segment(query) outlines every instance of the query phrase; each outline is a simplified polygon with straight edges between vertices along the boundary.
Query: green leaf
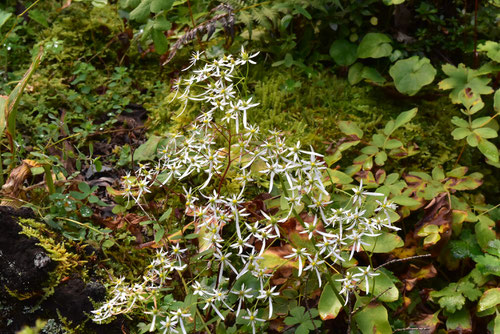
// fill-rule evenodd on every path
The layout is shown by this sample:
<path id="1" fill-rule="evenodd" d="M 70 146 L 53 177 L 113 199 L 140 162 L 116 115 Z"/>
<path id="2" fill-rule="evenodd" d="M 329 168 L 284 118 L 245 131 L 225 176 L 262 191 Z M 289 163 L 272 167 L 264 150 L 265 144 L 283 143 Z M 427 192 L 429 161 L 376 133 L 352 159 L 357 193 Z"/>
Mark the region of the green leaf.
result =
<path id="1" fill-rule="evenodd" d="M 494 110 L 497 112 L 495 113 L 500 113 L 500 89 L 496 90 L 496 91 L 494 95 Z"/>
<path id="2" fill-rule="evenodd" d="M 176 0 L 153 0 L 151 1 L 150 10 L 151 12 L 156 14 L 162 11 L 163 10 L 169 10 L 172 6 L 175 1 Z"/>
<path id="3" fill-rule="evenodd" d="M 383 0 L 383 2 L 384 4 L 389 6 L 390 5 L 398 5 L 403 3 L 407 0 Z"/>
<path id="4" fill-rule="evenodd" d="M 386 80 L 375 68 L 366 66 L 363 69 L 362 74 L 361 74 L 363 78 L 368 80 L 369 81 L 381 84 L 385 82 Z"/>
<path id="5" fill-rule="evenodd" d="M 89 207 L 84 205 L 80 208 L 80 212 L 83 218 L 84 217 L 88 217 L 92 216 L 93 211 Z"/>
<path id="6" fill-rule="evenodd" d="M 344 134 L 349 135 L 354 135 L 358 137 L 360 140 L 363 136 L 363 132 L 358 126 L 356 123 L 349 121 L 340 121 L 338 124 L 340 129 Z"/>
<path id="7" fill-rule="evenodd" d="M 134 153 L 134 161 L 138 161 L 151 160 L 156 157 L 157 149 L 158 145 L 162 138 L 163 137 L 152 135 L 144 144 L 140 145 Z"/>
<path id="8" fill-rule="evenodd" d="M 483 293 L 478 303 L 478 311 L 480 312 L 490 308 L 494 307 L 499 304 L 500 304 L 500 288 L 491 288 Z"/>
<path id="9" fill-rule="evenodd" d="M 454 115 L 451 121 L 454 125 L 459 126 L 457 127 L 467 128 L 469 127 L 469 123 L 465 120 Z"/>
<path id="10" fill-rule="evenodd" d="M 159 243 L 160 241 L 163 237 L 165 233 L 165 231 L 164 227 L 157 225 L 156 226 L 154 238 L 155 243 Z"/>
<path id="11" fill-rule="evenodd" d="M 168 41 L 163 31 L 155 29 L 152 29 L 151 34 L 154 44 L 156 53 L 161 54 L 163 54 L 168 51 L 169 46 L 168 45 Z"/>
<path id="12" fill-rule="evenodd" d="M 383 305 L 371 303 L 365 307 L 354 316 L 354 320 L 355 320 L 358 327 L 363 334 L 392 334 L 392 329 L 388 320 L 388 316 L 387 311 Z"/>
<path id="13" fill-rule="evenodd" d="M 479 128 L 473 131 L 479 136 L 486 139 L 495 138 L 498 136 L 497 131 L 494 130 L 494 129 L 487 127 L 483 127 L 485 128 Z"/>
<path id="14" fill-rule="evenodd" d="M 41 25 L 46 28 L 50 27 L 49 26 L 47 19 L 47 13 L 39 10 L 33 9 L 28 12 L 29 17 L 33 20 Z M 1 26 L 2 25 L 0 21 L 0 28 Z M 0 19 L 1 22 L 1 17 Z"/>
<path id="15" fill-rule="evenodd" d="M 393 197 L 391 200 L 395 203 L 399 205 L 406 206 L 416 206 L 421 204 L 420 201 L 414 199 L 410 197 L 402 195 L 400 195 Z"/>
<path id="16" fill-rule="evenodd" d="M 446 309 L 449 312 L 454 312 L 460 309 L 464 306 L 465 302 L 465 298 L 461 293 L 457 293 L 457 289 L 458 285 L 457 283 L 453 283 L 445 288 L 439 291 L 432 291 L 429 295 L 433 298 L 438 298 L 438 302 L 441 307 Z"/>
<path id="17" fill-rule="evenodd" d="M 488 116 L 483 116 L 485 117 L 480 117 L 472 121 L 471 125 L 472 129 L 475 129 L 483 126 L 490 122 L 492 119 L 492 118 Z"/>
<path id="18" fill-rule="evenodd" d="M 3 26 L 12 15 L 12 13 L 7 12 L 1 9 L 0 10 L 0 29 Z"/>
<path id="19" fill-rule="evenodd" d="M 379 275 L 369 278 L 368 283 L 369 281 L 370 294 L 375 297 L 380 301 L 385 302 L 391 302 L 396 301 L 399 297 L 399 291 L 392 280 L 388 275 L 381 271 L 376 271 Z M 365 282 L 363 281 L 358 284 L 362 291 L 366 291 Z"/>
<path id="20" fill-rule="evenodd" d="M 87 196 L 91 193 L 91 189 L 89 185 L 85 182 L 81 182 L 78 184 L 78 188 L 82 193 L 87 194 Z"/>
<path id="21" fill-rule="evenodd" d="M 356 63 L 349 68 L 348 76 L 348 80 L 351 85 L 354 85 L 358 83 L 363 79 L 362 74 L 364 66 L 364 65 L 360 63 Z"/>
<path id="22" fill-rule="evenodd" d="M 358 48 L 357 53 L 359 58 L 377 58 L 386 57 L 390 55 L 392 51 L 391 41 L 390 37 L 384 34 L 378 33 L 369 33 L 364 36 Z"/>
<path id="23" fill-rule="evenodd" d="M 482 52 L 486 52 L 487 56 L 491 59 L 499 63 L 500 63 L 500 43 L 492 41 L 486 41 L 485 43 L 478 45 L 477 50 Z"/>
<path id="24" fill-rule="evenodd" d="M 340 39 L 333 42 L 330 48 L 329 53 L 336 63 L 341 66 L 348 66 L 353 64 L 357 59 L 357 48 L 355 44 L 351 43 L 344 39 Z"/>
<path id="25" fill-rule="evenodd" d="M 375 237 L 369 236 L 363 236 L 362 239 L 365 242 L 369 244 L 364 246 L 363 245 L 363 249 L 368 252 L 377 253 L 387 253 L 397 248 L 404 246 L 403 240 L 396 234 L 391 233 L 387 232 L 381 232 L 381 235 Z"/>
<path id="26" fill-rule="evenodd" d="M 410 58 L 398 61 L 390 68 L 389 73 L 394 80 L 396 88 L 399 92 L 412 96 L 416 94 L 422 87 L 429 84 L 433 81 L 436 74 L 435 68 L 430 64 L 430 60 L 426 57 L 419 59 L 418 55 Z"/>
<path id="27" fill-rule="evenodd" d="M 460 140 L 468 136 L 472 133 L 469 129 L 465 128 L 456 128 L 451 133 L 455 141 L 456 140 Z"/>
<path id="28" fill-rule="evenodd" d="M 497 147 L 492 143 L 485 139 L 481 138 L 477 146 L 483 155 L 490 160 L 494 162 L 499 162 L 499 153 Z"/>
<path id="29" fill-rule="evenodd" d="M 463 63 L 456 67 L 450 64 L 446 64 L 442 66 L 442 71 L 450 77 L 441 81 L 438 85 L 440 89 L 445 90 L 451 89 L 450 97 L 453 103 L 457 104 L 461 102 L 459 98 L 459 93 L 463 91 L 467 88 L 469 88 L 475 93 L 480 95 L 485 94 L 489 94 L 493 92 L 492 88 L 487 85 L 492 80 L 484 77 L 480 77 L 477 71 L 466 67 Z"/>
<path id="30" fill-rule="evenodd" d="M 172 23 L 162 16 L 155 18 L 155 20 L 153 26 L 154 29 L 161 31 L 167 31 L 171 29 L 172 27 Z"/>
<path id="31" fill-rule="evenodd" d="M 490 241 L 496 240 L 496 234 L 494 230 L 495 222 L 491 219 L 484 215 L 480 215 L 482 216 L 478 216 L 478 221 L 475 225 L 475 230 L 476 238 L 479 244 L 483 250 L 487 249 L 489 245 Z"/>
<path id="32" fill-rule="evenodd" d="M 342 303 L 337 297 L 337 296 L 332 288 L 329 283 L 324 286 L 319 302 L 318 308 L 321 319 L 324 320 L 335 319 L 338 314 L 342 308 Z M 343 277 L 339 274 L 331 276 L 332 283 L 333 281 L 337 292 L 341 290 L 341 282 L 335 281 Z"/>
<path id="33" fill-rule="evenodd" d="M 387 158 L 387 153 L 384 151 L 379 151 L 375 156 L 375 162 L 378 166 L 382 166 L 384 164 L 388 157 Z"/>
<path id="34" fill-rule="evenodd" d="M 159 219 L 159 222 L 162 222 L 167 220 L 170 216 L 172 212 L 172 208 L 169 208 L 166 212 L 165 211 Z"/>
<path id="35" fill-rule="evenodd" d="M 295 8 L 296 11 L 308 19 L 311 20 L 312 18 L 311 14 L 303 7 L 300 5 L 296 5 Z"/>
<path id="36" fill-rule="evenodd" d="M 152 1 L 153 0 L 142 0 L 138 6 L 133 10 L 131 11 L 129 16 L 130 20 L 134 20 L 138 22 L 144 22 L 149 17 L 150 13 L 150 5 Z"/>
<path id="37" fill-rule="evenodd" d="M 398 128 L 407 123 L 416 116 L 418 109 L 419 108 L 413 108 L 413 109 L 403 112 L 400 114 L 398 116 L 395 121 L 394 127 L 391 132 L 395 131 Z"/>
<path id="38" fill-rule="evenodd" d="M 394 149 L 399 148 L 403 146 L 403 143 L 400 141 L 396 139 L 390 139 L 386 142 L 385 147 L 385 148 L 391 150 L 389 149 Z"/>
<path id="39" fill-rule="evenodd" d="M 469 311 L 464 308 L 463 309 L 453 313 L 449 315 L 447 319 L 446 324 L 448 330 L 453 330 L 459 332 L 470 332 L 472 329 L 471 317 Z"/>

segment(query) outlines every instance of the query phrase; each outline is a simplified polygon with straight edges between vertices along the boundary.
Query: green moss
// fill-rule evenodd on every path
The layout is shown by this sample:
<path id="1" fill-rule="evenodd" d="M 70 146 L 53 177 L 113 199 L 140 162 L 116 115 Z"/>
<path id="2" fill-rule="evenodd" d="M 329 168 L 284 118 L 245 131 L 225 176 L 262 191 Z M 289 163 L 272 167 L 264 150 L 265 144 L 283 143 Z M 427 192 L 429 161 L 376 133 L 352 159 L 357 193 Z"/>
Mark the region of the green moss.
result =
<path id="1" fill-rule="evenodd" d="M 84 266 L 87 261 L 81 259 L 79 255 L 74 253 L 69 250 L 69 241 L 57 242 L 58 236 L 53 232 L 47 229 L 46 225 L 42 223 L 34 221 L 33 219 L 19 219 L 18 223 L 22 229 L 20 233 L 25 235 L 31 238 L 35 238 L 39 240 L 38 245 L 44 248 L 51 260 L 55 261 L 57 263 L 57 267 L 50 273 L 49 278 L 44 288 L 44 298 L 50 296 L 53 292 L 54 287 L 58 285 L 64 277 L 68 276 L 69 274 L 78 272 L 83 279 L 88 278 L 87 270 Z"/>

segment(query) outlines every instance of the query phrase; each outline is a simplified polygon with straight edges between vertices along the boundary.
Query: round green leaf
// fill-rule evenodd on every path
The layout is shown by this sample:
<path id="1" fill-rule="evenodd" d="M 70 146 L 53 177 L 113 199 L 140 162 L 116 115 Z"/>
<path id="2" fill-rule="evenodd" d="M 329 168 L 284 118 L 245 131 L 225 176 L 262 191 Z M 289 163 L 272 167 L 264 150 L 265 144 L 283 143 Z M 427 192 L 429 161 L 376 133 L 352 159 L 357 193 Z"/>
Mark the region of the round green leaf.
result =
<path id="1" fill-rule="evenodd" d="M 362 240 L 370 245 L 364 246 L 363 249 L 368 252 L 379 253 L 385 253 L 390 252 L 396 248 L 402 247 L 404 244 L 403 240 L 396 234 L 386 232 L 382 232 L 380 236 L 374 237 L 363 236 Z"/>
<path id="2" fill-rule="evenodd" d="M 355 315 L 354 318 L 359 328 L 363 334 L 371 334 L 375 333 L 380 334 L 391 334 L 392 330 L 390 324 L 388 320 L 388 315 L 387 311 L 383 305 L 377 304 L 369 304 L 362 310 Z"/>
<path id="3" fill-rule="evenodd" d="M 399 291 L 392 280 L 385 273 L 381 271 L 376 271 L 379 275 L 368 278 L 369 287 L 370 291 L 369 292 L 372 296 L 376 296 L 379 301 L 386 302 L 391 302 L 396 301 L 399 297 Z M 359 288 L 364 291 L 366 291 L 366 286 L 364 281 L 359 283 Z"/>
<path id="4" fill-rule="evenodd" d="M 419 59 L 418 55 L 410 58 L 398 61 L 390 68 L 389 73 L 394 80 L 396 88 L 400 92 L 411 96 L 414 95 L 424 86 L 431 83 L 434 79 L 436 72 L 435 68 L 430 64 L 430 60 L 426 57 Z"/>
<path id="5" fill-rule="evenodd" d="M 352 64 L 356 61 L 357 57 L 357 48 L 355 44 L 351 43 L 344 39 L 339 39 L 332 43 L 329 52 L 330 55 L 338 65 L 344 66 L 348 66 Z"/>
<path id="6" fill-rule="evenodd" d="M 357 53 L 359 58 L 378 58 L 385 57 L 389 56 L 392 52 L 391 40 L 389 36 L 379 33 L 369 33 L 364 36 L 358 48 Z"/>
<path id="7" fill-rule="evenodd" d="M 342 303 L 337 297 L 334 291 L 328 282 L 324 287 L 319 301 L 318 308 L 320 316 L 322 320 L 335 319 L 338 314 L 342 308 Z M 340 291 L 341 283 L 335 280 L 343 278 L 339 273 L 331 277 L 337 291 Z"/>

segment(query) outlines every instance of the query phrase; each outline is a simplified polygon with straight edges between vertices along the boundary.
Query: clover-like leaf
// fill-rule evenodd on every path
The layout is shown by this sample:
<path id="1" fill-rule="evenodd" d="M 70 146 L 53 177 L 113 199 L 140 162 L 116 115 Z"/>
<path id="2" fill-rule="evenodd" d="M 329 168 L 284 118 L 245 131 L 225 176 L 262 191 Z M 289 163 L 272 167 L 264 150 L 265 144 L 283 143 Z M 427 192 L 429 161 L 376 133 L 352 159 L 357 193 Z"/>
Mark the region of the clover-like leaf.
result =
<path id="1" fill-rule="evenodd" d="M 418 55 L 410 58 L 397 61 L 390 69 L 389 73 L 394 80 L 396 88 L 399 92 L 410 95 L 410 96 L 414 95 L 424 86 L 429 84 L 433 81 L 436 74 L 435 68 L 430 64 L 430 60 L 426 57 L 419 59 Z"/>
<path id="2" fill-rule="evenodd" d="M 485 43 L 478 45 L 478 51 L 486 52 L 486 55 L 491 59 L 495 61 L 500 63 L 500 43 L 492 41 L 486 41 Z"/>
<path id="3" fill-rule="evenodd" d="M 489 94 L 493 92 L 492 88 L 487 85 L 492 80 L 485 77 L 481 77 L 478 71 L 468 68 L 463 63 L 456 67 L 450 64 L 446 64 L 442 66 L 442 71 L 450 77 L 447 78 L 438 83 L 439 88 L 443 90 L 447 90 L 451 89 L 450 97 L 453 103 L 457 104 L 461 102 L 459 98 L 459 93 L 469 87 L 474 93 L 481 95 L 484 94 Z"/>
<path id="4" fill-rule="evenodd" d="M 357 53 L 359 58 L 377 58 L 386 57 L 390 55 L 392 51 L 392 47 L 390 43 L 392 42 L 391 38 L 385 34 L 377 33 L 369 33 L 364 36 L 358 48 Z"/>

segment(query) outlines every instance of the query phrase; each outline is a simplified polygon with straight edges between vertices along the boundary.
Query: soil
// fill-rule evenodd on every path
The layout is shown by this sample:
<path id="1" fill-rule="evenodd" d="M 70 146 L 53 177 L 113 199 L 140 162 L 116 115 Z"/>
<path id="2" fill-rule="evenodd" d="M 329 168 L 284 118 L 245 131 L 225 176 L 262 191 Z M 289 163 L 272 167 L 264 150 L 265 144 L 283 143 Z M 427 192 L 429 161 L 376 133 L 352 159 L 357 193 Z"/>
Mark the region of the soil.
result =
<path id="1" fill-rule="evenodd" d="M 72 327 L 85 322 L 85 333 L 122 333 L 123 319 L 118 319 L 108 325 L 98 325 L 92 322 L 87 316 L 93 308 L 91 300 L 98 302 L 104 300 L 106 291 L 103 285 L 95 280 L 85 282 L 75 273 L 55 287 L 53 294 L 44 298 L 43 291 L 51 272 L 57 267 L 57 263 L 51 259 L 43 248 L 37 245 L 38 240 L 19 233 L 22 229 L 17 223 L 18 218 L 36 218 L 30 208 L 14 209 L 10 207 L 0 206 L 0 333 L 14 333 L 26 325 L 33 326 L 37 319 L 50 320 L 51 329 L 47 328 L 42 333 L 53 333 L 58 326 L 63 333 L 60 323 L 60 315 L 71 322 Z"/>

